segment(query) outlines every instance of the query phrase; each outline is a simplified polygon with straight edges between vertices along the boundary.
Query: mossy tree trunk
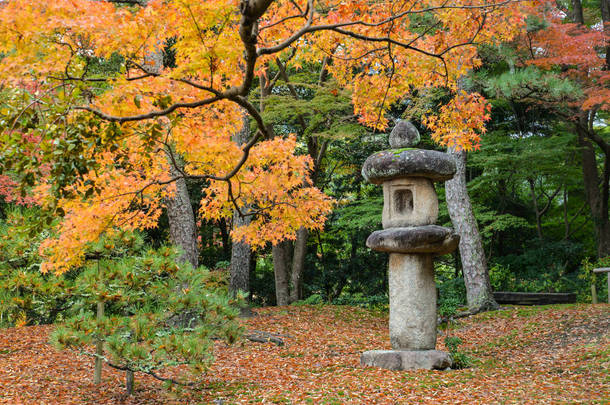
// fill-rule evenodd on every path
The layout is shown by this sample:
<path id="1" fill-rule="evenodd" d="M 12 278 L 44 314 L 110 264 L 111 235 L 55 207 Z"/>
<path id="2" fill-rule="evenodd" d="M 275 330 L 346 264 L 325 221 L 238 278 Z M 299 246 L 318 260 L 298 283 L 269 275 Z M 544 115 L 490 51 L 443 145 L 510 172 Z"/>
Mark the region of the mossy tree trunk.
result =
<path id="1" fill-rule="evenodd" d="M 459 249 L 467 296 L 467 304 L 471 311 L 478 311 L 498 308 L 498 304 L 494 301 L 490 283 L 487 263 L 480 236 L 477 221 L 474 215 L 467 189 L 466 178 L 466 152 L 451 149 L 447 152 L 455 157 L 457 169 L 455 177 L 445 183 L 446 197 L 449 214 L 456 231 L 460 236 Z"/>

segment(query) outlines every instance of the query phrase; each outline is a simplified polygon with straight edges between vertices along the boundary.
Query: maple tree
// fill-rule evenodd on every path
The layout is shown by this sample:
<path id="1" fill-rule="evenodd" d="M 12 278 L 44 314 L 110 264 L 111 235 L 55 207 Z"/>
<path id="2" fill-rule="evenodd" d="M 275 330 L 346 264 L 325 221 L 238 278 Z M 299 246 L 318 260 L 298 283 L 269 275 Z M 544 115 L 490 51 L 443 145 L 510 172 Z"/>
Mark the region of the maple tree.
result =
<path id="1" fill-rule="evenodd" d="M 207 180 L 200 214 L 203 218 L 216 219 L 242 213 L 240 207 L 252 207 L 247 214 L 255 217 L 250 223 L 234 230 L 234 237 L 255 247 L 293 237 L 299 228 L 320 229 L 332 202 L 310 183 L 311 158 L 294 155 L 295 137 L 275 137 L 251 98 L 255 81 L 275 59 L 294 69 L 332 54 L 333 63 L 326 68 L 340 86 L 351 91 L 354 110 L 362 123 L 378 130 L 386 126 L 385 110 L 417 88 L 444 86 L 456 96 L 437 118 L 428 117 L 434 138 L 444 145 L 467 149 L 477 144 L 486 112 L 485 102 L 476 95 L 465 96 L 459 89 L 457 80 L 480 63 L 475 46 L 514 38 L 524 24 L 523 9 L 529 2 L 508 0 L 495 2 L 472 0 L 410 0 L 396 1 L 280 0 L 150 1 L 144 6 L 126 6 L 120 2 L 77 0 L 57 0 L 49 3 L 12 0 L 0 4 L 0 81 L 19 95 L 3 128 L 3 160 L 27 169 L 18 174 L 35 178 L 37 202 L 64 216 L 56 239 L 50 239 L 40 247 L 47 260 L 42 270 L 64 271 L 83 262 L 84 246 L 116 228 L 133 229 L 154 227 L 176 178 Z M 24 145 L 11 136 L 15 131 L 40 138 L 37 153 L 28 166 L 19 160 Z M 249 113 L 254 127 L 250 140 L 240 147 L 230 137 L 241 129 L 241 111 Z M 176 65 L 160 67 L 154 56 L 171 43 Z M 101 69 L 99 65 L 116 60 L 116 69 Z M 47 167 L 46 177 L 39 167 Z"/>

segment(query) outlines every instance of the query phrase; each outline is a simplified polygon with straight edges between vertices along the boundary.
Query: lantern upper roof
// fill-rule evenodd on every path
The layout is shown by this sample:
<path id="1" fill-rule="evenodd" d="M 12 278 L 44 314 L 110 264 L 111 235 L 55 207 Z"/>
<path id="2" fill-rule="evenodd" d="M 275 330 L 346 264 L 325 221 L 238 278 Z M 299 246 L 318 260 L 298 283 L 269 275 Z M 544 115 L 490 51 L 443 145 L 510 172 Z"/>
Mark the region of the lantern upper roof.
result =
<path id="1" fill-rule="evenodd" d="M 451 179 L 454 175 L 456 171 L 456 166 L 454 158 L 450 155 L 439 151 L 409 148 L 402 148 L 378 152 L 368 157 L 363 166 L 362 171 L 363 177 L 368 181 L 375 184 L 380 184 L 386 181 L 402 178 L 413 177 L 421 177 L 428 178 L 433 181 L 445 181 Z"/>
<path id="2" fill-rule="evenodd" d="M 389 142 L 392 149 L 378 152 L 368 157 L 363 166 L 362 171 L 363 177 L 371 183 L 378 184 L 395 179 L 413 177 L 420 177 L 427 178 L 433 181 L 445 181 L 451 179 L 456 171 L 456 165 L 453 157 L 443 152 L 414 148 L 420 141 L 420 135 L 416 127 L 410 122 L 406 120 L 401 120 L 394 127 L 389 137 Z"/>

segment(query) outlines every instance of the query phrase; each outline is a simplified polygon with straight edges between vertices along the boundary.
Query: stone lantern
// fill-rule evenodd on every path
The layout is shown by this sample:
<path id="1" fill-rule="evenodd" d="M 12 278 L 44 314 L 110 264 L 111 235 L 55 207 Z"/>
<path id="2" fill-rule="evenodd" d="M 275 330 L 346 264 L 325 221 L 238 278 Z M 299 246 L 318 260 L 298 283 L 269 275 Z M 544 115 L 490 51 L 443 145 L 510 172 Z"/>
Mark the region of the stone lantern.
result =
<path id="1" fill-rule="evenodd" d="M 451 366 L 451 358 L 448 353 L 436 350 L 437 315 L 433 257 L 455 251 L 459 242 L 459 237 L 452 229 L 435 225 L 438 215 L 438 199 L 433 183 L 451 179 L 457 170 L 452 157 L 442 152 L 413 148 L 421 141 L 417 130 L 409 121 L 400 121 L 390 134 L 390 145 L 392 149 L 376 153 L 369 157 L 363 165 L 362 174 L 370 183 L 383 185 L 384 205 L 382 215 L 383 230 L 373 232 L 367 240 L 367 246 L 373 250 L 390 253 L 389 267 L 390 341 L 393 350 L 375 350 L 364 352 L 361 358 L 361 364 L 396 370 L 417 369 L 443 369 Z"/>

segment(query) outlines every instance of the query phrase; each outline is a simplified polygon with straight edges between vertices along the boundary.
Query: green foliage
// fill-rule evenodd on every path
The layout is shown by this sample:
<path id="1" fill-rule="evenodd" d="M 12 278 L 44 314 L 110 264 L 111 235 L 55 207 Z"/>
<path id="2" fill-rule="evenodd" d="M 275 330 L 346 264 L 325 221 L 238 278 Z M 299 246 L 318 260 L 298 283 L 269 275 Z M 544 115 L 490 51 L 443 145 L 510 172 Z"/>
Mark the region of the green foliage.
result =
<path id="1" fill-rule="evenodd" d="M 0 222 L 0 326 L 19 326 L 52 323 L 72 306 L 73 300 L 71 294 L 73 290 L 73 273 L 60 276 L 52 274 L 41 274 L 39 270 L 41 259 L 38 253 L 38 247 L 41 241 L 50 234 L 47 230 L 30 237 L 29 225 L 39 214 L 39 210 L 34 208 L 13 208 L 7 210 L 7 219 Z"/>
<path id="2" fill-rule="evenodd" d="M 480 73 L 476 79 L 487 83 L 486 91 L 491 94 L 500 99 L 524 100 L 529 98 L 542 97 L 549 101 L 573 100 L 582 95 L 582 90 L 574 83 L 551 73 L 544 72 L 533 66 L 528 66 L 524 68 L 503 73 L 498 76 L 488 76 L 484 73 Z"/>
<path id="3" fill-rule="evenodd" d="M 473 362 L 473 358 L 469 355 L 459 350 L 459 347 L 463 342 L 461 338 L 454 336 L 447 336 L 444 340 L 445 345 L 451 355 L 453 361 L 452 368 L 455 369 L 463 369 L 472 366 Z"/>
<path id="4" fill-rule="evenodd" d="M 361 230 L 373 230 L 380 225 L 381 213 L 383 206 L 383 197 L 379 196 L 371 196 L 365 199 L 355 201 L 339 208 L 335 211 L 336 219 L 333 225 L 338 231 Z"/>
<path id="5" fill-rule="evenodd" d="M 438 262 L 435 265 L 435 275 L 437 288 L 439 293 L 438 298 L 438 313 L 441 317 L 446 318 L 456 314 L 458 309 L 466 304 L 466 293 L 463 278 L 455 275 L 455 267 Z"/>
<path id="6" fill-rule="evenodd" d="M 214 274 L 203 268 L 194 269 L 189 265 L 176 265 L 176 251 L 168 247 L 147 251 L 138 255 L 121 255 L 116 252 L 127 252 L 135 246 L 128 237 L 126 246 L 106 240 L 91 248 L 101 253 L 101 259 L 90 262 L 75 281 L 75 315 L 66 320 L 52 335 L 52 343 L 60 349 L 70 348 L 95 357 L 89 346 L 101 339 L 104 345 L 103 360 L 115 367 L 158 376 L 159 370 L 178 365 L 189 365 L 181 381 L 196 379 L 212 361 L 212 339 L 221 339 L 231 343 L 238 339 L 242 331 L 237 321 L 239 297 L 235 299 L 229 297 L 224 283 Z M 110 313 L 98 320 L 94 311 L 98 301 L 110 309 Z M 118 241 L 124 241 L 127 235 L 123 235 Z"/>
<path id="7" fill-rule="evenodd" d="M 543 30 L 549 26 L 549 24 L 546 20 L 535 15 L 528 15 L 526 19 L 526 28 L 528 32 L 534 32 L 538 31 Z"/>
<path id="8" fill-rule="evenodd" d="M 293 303 L 292 305 L 298 306 L 307 305 L 319 305 L 324 303 L 323 297 L 321 295 L 317 294 L 312 294 L 314 295 L 310 295 L 308 298 Z"/>
<path id="9" fill-rule="evenodd" d="M 483 139 L 480 152 L 469 154 L 468 167 L 469 192 L 480 228 L 489 262 L 492 268 L 492 282 L 495 288 L 523 291 L 580 291 L 584 287 L 577 278 L 579 263 L 585 256 L 593 254 L 595 247 L 590 215 L 587 209 L 579 159 L 580 153 L 571 121 L 554 107 L 559 103 L 567 105 L 582 94 L 582 90 L 577 83 L 557 76 L 555 72 L 544 72 L 533 66 L 519 66 L 519 61 L 532 55 L 523 55 L 511 44 L 481 48 L 484 66 L 471 76 L 468 85 L 473 89 L 483 92 L 492 102 L 492 119 L 488 126 L 489 131 Z M 545 22 L 530 16 L 527 21 L 529 31 L 543 29 Z"/>
<path id="10" fill-rule="evenodd" d="M 252 305 L 262 306 L 273 305 L 276 300 L 274 284 L 274 275 L 272 259 L 270 256 L 262 256 L 257 259 L 253 273 L 250 278 L 251 298 Z"/>
<path id="11" fill-rule="evenodd" d="M 275 132 L 279 134 L 296 133 L 304 139 L 314 137 L 333 139 L 356 138 L 363 135 L 367 132 L 363 126 L 357 123 L 353 113 L 353 107 L 351 103 L 351 95 L 346 89 L 340 89 L 332 77 L 321 83 L 318 71 L 322 65 L 314 65 L 298 71 L 290 71 L 290 84 L 282 81 L 278 82 L 274 88 L 273 93 L 265 98 L 265 108 L 263 112 L 263 118 L 274 125 Z"/>
<path id="12" fill-rule="evenodd" d="M 342 305 L 355 306 L 365 308 L 375 309 L 382 310 L 388 310 L 389 306 L 389 300 L 388 296 L 384 294 L 378 295 L 368 295 L 360 293 L 344 293 L 334 300 L 333 300 L 332 304 L 337 305 Z"/>
<path id="13" fill-rule="evenodd" d="M 490 276 L 494 287 L 498 290 L 532 292 L 575 292 L 588 288 L 584 283 L 580 282 L 577 276 L 580 262 L 584 258 L 581 244 L 565 241 L 558 242 L 533 240 L 528 242 L 529 248 L 520 254 L 511 254 L 497 258 L 497 264 L 492 266 Z"/>
<path id="14" fill-rule="evenodd" d="M 383 205 L 380 187 L 366 183 L 362 177 L 360 171 L 364 161 L 372 151 L 387 149 L 387 137 L 383 135 L 371 135 L 361 138 L 350 138 L 334 141 L 329 148 L 325 165 L 326 171 L 321 177 L 320 183 L 324 186 L 324 190 L 338 201 L 336 208 L 326 223 L 324 232 L 311 234 L 309 241 L 304 278 L 304 296 L 311 294 L 320 294 L 326 302 L 334 302 L 342 296 L 349 297 L 355 294 L 362 294 L 366 296 L 385 296 L 387 289 L 387 255 L 372 251 L 366 247 L 366 238 L 374 231 L 381 228 L 381 212 Z"/>

